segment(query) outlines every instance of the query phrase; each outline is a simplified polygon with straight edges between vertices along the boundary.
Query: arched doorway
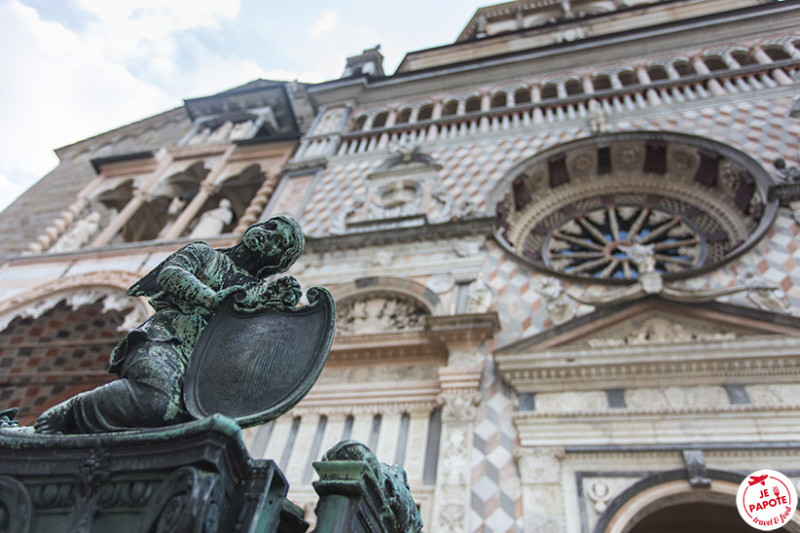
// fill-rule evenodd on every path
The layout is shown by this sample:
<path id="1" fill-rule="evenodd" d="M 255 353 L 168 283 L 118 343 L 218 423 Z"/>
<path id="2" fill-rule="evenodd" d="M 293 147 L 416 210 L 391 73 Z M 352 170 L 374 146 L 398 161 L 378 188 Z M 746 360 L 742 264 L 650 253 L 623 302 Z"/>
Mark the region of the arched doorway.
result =
<path id="1" fill-rule="evenodd" d="M 592 533 L 748 533 L 755 531 L 740 518 L 735 502 L 737 490 L 744 476 L 734 472 L 709 469 L 707 475 L 710 481 L 710 487 L 694 487 L 688 482 L 685 470 L 668 471 L 645 477 L 624 491 L 612 501 L 600 517 Z M 800 533 L 800 519 L 796 516 L 777 532 Z"/>
<path id="2" fill-rule="evenodd" d="M 660 509 L 645 517 L 630 529 L 628 533 L 751 533 L 755 531 L 742 520 L 736 508 L 726 505 L 703 502 L 693 503 L 689 502 Z M 779 528 L 777 532 L 786 532 L 785 528 Z"/>

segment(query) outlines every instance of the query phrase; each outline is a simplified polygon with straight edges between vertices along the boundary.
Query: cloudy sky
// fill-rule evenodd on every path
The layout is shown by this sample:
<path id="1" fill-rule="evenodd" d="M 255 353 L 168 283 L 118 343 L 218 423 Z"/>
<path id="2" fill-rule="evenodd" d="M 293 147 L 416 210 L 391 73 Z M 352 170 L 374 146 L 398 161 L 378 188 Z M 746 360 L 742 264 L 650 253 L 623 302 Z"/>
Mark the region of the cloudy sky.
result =
<path id="1" fill-rule="evenodd" d="M 387 73 L 393 72 L 406 52 L 452 42 L 478 6 L 494 3 L 465 0 L 390 0 L 383 2 L 360 0 L 319 1 L 235 0 L 0 0 L 0 124 L 0 209 L 57 164 L 53 149 L 181 104 L 182 99 L 208 95 L 259 78 L 316 82 L 340 76 L 346 57 L 381 43 Z"/>

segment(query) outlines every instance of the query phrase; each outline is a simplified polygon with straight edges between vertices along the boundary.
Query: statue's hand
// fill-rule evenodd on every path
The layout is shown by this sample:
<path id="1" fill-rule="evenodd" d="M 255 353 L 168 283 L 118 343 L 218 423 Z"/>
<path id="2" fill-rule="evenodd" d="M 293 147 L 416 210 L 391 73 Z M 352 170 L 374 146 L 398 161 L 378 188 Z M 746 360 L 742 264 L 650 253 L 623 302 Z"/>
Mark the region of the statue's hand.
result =
<path id="1" fill-rule="evenodd" d="M 247 291 L 237 298 L 236 303 L 236 307 L 241 311 L 256 312 L 271 307 L 295 307 L 301 296 L 301 291 L 300 284 L 293 277 L 285 276 L 267 285 L 256 285 L 248 288 Z"/>

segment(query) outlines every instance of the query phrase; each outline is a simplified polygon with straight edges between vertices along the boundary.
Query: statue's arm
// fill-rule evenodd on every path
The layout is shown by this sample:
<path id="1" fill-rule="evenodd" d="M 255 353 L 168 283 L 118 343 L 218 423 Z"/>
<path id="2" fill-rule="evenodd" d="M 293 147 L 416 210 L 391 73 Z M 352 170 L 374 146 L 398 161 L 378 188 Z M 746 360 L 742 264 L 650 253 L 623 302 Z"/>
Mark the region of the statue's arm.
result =
<path id="1" fill-rule="evenodd" d="M 199 279 L 197 275 L 205 268 L 209 268 L 215 261 L 217 252 L 205 243 L 195 243 L 187 246 L 172 257 L 162 268 L 156 282 L 172 302 L 186 312 L 190 312 L 195 308 L 199 307 L 208 312 L 213 312 L 219 305 L 221 299 L 217 291 Z"/>

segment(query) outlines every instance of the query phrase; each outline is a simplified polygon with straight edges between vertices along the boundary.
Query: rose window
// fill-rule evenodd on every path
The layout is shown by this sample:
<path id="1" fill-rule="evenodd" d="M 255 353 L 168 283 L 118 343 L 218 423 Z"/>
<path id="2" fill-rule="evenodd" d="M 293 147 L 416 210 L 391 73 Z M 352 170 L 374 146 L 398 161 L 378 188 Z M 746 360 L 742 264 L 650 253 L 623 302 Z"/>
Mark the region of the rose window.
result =
<path id="1" fill-rule="evenodd" d="M 769 199 L 770 177 L 760 165 L 745 155 L 725 145 L 691 136 L 664 132 L 600 134 L 542 152 L 511 171 L 495 190 L 494 197 L 498 222 L 497 240 L 510 252 L 535 267 L 562 275 L 609 283 L 628 283 L 646 271 L 658 271 L 666 279 L 686 277 L 710 270 L 746 251 L 767 231 L 777 212 L 777 200 Z"/>
<path id="2" fill-rule="evenodd" d="M 654 269 L 663 273 L 677 273 L 694 267 L 703 261 L 706 241 L 694 224 L 680 215 L 649 206 L 621 205 L 610 205 L 583 213 L 569 219 L 551 232 L 545 243 L 545 263 L 551 268 L 566 274 L 590 276 L 601 279 L 635 279 L 644 265 L 652 261 Z"/>

